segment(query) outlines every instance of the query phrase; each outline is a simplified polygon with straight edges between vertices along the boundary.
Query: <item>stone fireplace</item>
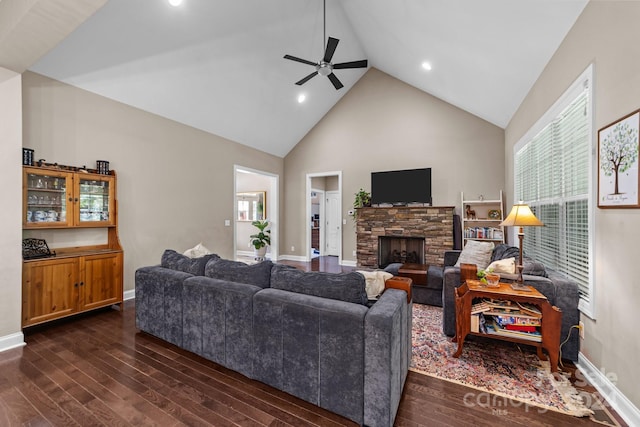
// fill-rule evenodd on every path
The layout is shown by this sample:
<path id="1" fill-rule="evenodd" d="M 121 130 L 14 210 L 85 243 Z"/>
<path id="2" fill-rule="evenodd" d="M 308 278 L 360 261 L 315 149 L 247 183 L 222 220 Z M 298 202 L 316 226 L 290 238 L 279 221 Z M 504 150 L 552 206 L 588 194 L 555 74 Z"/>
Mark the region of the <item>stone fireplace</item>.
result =
<path id="1" fill-rule="evenodd" d="M 358 267 L 379 268 L 380 237 L 397 238 L 421 239 L 423 263 L 431 265 L 444 265 L 444 251 L 453 249 L 454 245 L 453 223 L 454 207 L 373 207 L 359 208 L 357 214 L 357 263 Z M 405 253 L 407 250 L 405 241 Z M 413 239 L 410 244 L 414 244 Z"/>

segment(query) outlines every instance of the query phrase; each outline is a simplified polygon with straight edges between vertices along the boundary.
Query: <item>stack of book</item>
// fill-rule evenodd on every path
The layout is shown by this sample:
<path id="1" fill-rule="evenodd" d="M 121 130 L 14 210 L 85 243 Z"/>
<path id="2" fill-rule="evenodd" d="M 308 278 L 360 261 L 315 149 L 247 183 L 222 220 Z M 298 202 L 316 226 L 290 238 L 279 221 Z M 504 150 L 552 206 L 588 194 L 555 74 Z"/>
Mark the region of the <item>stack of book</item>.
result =
<path id="1" fill-rule="evenodd" d="M 541 342 L 542 338 L 540 331 L 541 321 L 542 316 L 540 310 L 535 306 L 531 304 L 523 304 L 502 300 L 483 299 L 474 301 L 471 312 L 471 332 L 493 334 L 528 340 L 532 341 Z"/>

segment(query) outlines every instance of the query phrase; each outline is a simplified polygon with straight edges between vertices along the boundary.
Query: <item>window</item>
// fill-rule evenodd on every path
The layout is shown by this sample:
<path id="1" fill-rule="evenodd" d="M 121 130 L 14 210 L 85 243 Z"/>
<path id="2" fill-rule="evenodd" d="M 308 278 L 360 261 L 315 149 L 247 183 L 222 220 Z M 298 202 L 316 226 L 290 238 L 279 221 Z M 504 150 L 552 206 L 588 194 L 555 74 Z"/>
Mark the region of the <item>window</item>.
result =
<path id="1" fill-rule="evenodd" d="M 579 284 L 580 310 L 593 318 L 593 273 L 592 250 L 593 246 L 591 229 L 593 225 L 593 177 L 592 173 L 593 143 L 592 114 L 592 66 L 590 66 L 567 91 L 517 144 L 514 149 L 514 199 L 529 204 L 532 210 L 545 225 L 544 227 L 529 227 L 525 232 L 524 251 L 547 266 L 566 275 Z"/>

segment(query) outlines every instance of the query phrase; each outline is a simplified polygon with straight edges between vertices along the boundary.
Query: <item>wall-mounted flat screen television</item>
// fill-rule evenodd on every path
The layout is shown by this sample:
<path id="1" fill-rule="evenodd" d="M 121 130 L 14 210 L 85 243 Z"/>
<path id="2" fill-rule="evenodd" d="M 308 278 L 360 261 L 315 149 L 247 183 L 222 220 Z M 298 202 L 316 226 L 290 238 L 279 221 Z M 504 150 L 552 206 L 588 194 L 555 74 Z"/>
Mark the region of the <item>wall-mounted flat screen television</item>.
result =
<path id="1" fill-rule="evenodd" d="M 416 169 L 374 172 L 371 173 L 371 202 L 375 205 L 383 204 L 404 205 L 412 203 L 432 204 L 431 168 Z"/>

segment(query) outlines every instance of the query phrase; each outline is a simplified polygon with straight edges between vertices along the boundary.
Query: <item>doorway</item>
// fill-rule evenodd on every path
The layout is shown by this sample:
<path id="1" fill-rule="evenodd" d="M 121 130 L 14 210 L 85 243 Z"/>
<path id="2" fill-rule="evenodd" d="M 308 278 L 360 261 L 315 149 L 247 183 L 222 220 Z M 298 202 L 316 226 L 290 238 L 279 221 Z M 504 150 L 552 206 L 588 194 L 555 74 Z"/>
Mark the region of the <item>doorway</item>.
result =
<path id="1" fill-rule="evenodd" d="M 317 188 L 312 188 L 311 195 L 311 242 L 310 255 L 312 259 L 321 256 L 324 245 L 325 200 L 325 191 Z"/>
<path id="2" fill-rule="evenodd" d="M 310 261 L 314 256 L 312 243 L 319 243 L 319 256 L 338 256 L 338 263 L 342 264 L 342 222 L 341 218 L 342 182 L 342 174 L 340 170 L 333 172 L 329 172 L 306 174 L 306 220 L 303 224 L 310 224 L 306 229 L 306 260 Z M 323 195 L 321 204 L 318 200 L 316 208 L 312 202 L 314 191 L 317 198 L 322 191 Z M 313 241 L 316 216 L 315 208 L 318 215 L 317 229 L 318 237 L 317 241 Z"/>
<path id="3" fill-rule="evenodd" d="M 258 231 L 251 223 L 253 219 L 265 219 L 269 221 L 270 236 L 271 242 L 267 250 L 266 258 L 277 261 L 278 257 L 279 219 L 279 176 L 274 174 L 237 165 L 234 165 L 234 205 L 233 216 L 234 252 L 236 260 L 249 261 L 254 259 L 253 249 L 249 245 L 249 236 Z"/>

